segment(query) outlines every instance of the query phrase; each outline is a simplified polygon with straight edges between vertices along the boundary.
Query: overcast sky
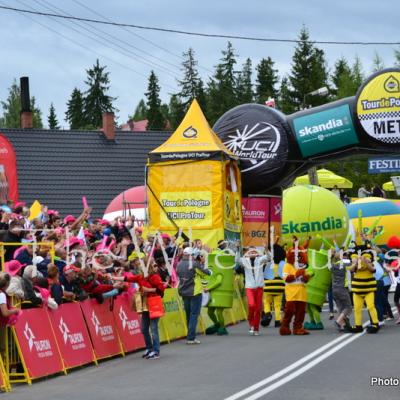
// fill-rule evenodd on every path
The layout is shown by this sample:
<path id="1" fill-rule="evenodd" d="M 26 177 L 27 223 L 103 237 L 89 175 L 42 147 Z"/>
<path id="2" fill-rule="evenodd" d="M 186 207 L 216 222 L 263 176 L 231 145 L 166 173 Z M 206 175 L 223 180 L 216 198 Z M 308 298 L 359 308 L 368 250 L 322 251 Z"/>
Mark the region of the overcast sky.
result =
<path id="1" fill-rule="evenodd" d="M 153 68 L 159 78 L 163 100 L 168 102 L 169 94 L 177 90 L 176 78 L 180 78 L 180 55 L 190 47 L 194 48 L 199 64 L 199 71 L 206 80 L 221 55 L 221 49 L 226 47 L 227 39 L 217 39 L 79 23 L 79 25 L 67 21 L 0 10 L 1 54 L 0 100 L 5 100 L 12 79 L 25 75 L 30 77 L 31 92 L 37 99 L 37 103 L 42 110 L 46 125 L 49 106 L 53 101 L 61 126 L 68 128 L 64 120 L 67 100 L 75 86 L 84 90 L 85 71 L 99 58 L 101 64 L 107 65 L 111 80 L 111 95 L 117 97 L 115 105 L 119 110 L 119 123 L 124 123 L 146 91 L 148 73 Z M 308 27 L 312 40 L 346 41 L 400 41 L 399 26 L 400 0 L 337 0 L 333 1 L 313 0 L 287 0 L 279 1 L 257 0 L 185 0 L 0 0 L 0 5 L 99 19 L 107 18 L 113 21 L 199 32 L 293 39 L 297 37 L 303 23 Z M 289 72 L 294 45 L 282 43 L 252 42 L 239 40 L 232 40 L 240 64 L 249 56 L 255 65 L 261 58 L 269 56 L 275 61 L 281 75 Z M 352 62 L 357 54 L 362 62 L 366 75 L 370 72 L 374 55 L 377 51 L 387 67 L 393 65 L 395 46 L 370 46 L 318 45 L 325 50 L 328 63 L 331 70 L 336 59 L 343 55 Z M 105 38 L 115 43 L 107 42 Z"/>

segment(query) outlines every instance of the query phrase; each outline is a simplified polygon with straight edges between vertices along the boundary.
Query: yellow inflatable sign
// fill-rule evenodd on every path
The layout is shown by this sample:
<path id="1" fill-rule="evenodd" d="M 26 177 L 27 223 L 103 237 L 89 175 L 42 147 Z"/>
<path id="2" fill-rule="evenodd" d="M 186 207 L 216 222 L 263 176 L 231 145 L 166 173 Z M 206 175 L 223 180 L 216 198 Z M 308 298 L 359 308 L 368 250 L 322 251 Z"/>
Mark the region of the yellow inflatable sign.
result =
<path id="1" fill-rule="evenodd" d="M 363 86 L 358 95 L 356 108 L 359 121 L 365 132 L 372 138 L 384 143 L 395 144 L 400 144 L 400 70 L 387 70 L 380 73 L 373 77 Z"/>

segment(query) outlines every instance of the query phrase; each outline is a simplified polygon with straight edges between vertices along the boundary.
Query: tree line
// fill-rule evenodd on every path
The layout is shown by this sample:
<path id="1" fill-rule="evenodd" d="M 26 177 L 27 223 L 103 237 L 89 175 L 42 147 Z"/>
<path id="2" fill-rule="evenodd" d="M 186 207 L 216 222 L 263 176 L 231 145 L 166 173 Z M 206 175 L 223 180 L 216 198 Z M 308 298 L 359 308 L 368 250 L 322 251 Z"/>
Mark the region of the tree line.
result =
<path id="1" fill-rule="evenodd" d="M 148 119 L 147 130 L 173 130 L 178 126 L 193 99 L 197 99 L 211 125 L 228 110 L 240 104 L 254 102 L 262 104 L 269 99 L 274 99 L 277 108 L 287 115 L 303 108 L 316 106 L 342 98 L 355 95 L 357 90 L 368 74 L 382 69 L 386 66 L 380 56 L 376 52 L 374 57 L 372 71 L 364 72 L 360 59 L 356 57 L 350 61 L 343 57 L 339 58 L 330 69 L 327 63 L 324 50 L 318 48 L 312 40 L 306 27 L 299 32 L 299 39 L 292 56 L 290 73 L 280 74 L 273 59 L 269 57 L 262 58 L 255 67 L 249 57 L 242 65 L 238 65 L 238 57 L 232 43 L 228 42 L 211 76 L 204 80 L 199 73 L 195 52 L 191 47 L 183 55 L 181 70 L 181 77 L 177 79 L 178 92 L 171 94 L 168 103 L 163 103 L 160 96 L 161 88 L 157 75 L 151 70 L 148 80 L 147 91 L 139 102 L 130 118 L 136 121 Z M 118 112 L 112 103 L 116 100 L 108 94 L 111 85 L 109 71 L 96 60 L 95 64 L 86 71 L 85 90 L 74 88 L 68 100 L 65 120 L 73 130 L 98 129 L 102 124 L 102 113 L 106 111 Z M 360 159 L 355 161 L 335 162 L 324 165 L 338 173 L 344 174 L 358 186 L 362 182 L 369 184 L 385 182 L 390 176 L 371 176 L 367 174 L 366 159 Z M 20 125 L 20 89 L 15 79 L 10 88 L 7 100 L 1 101 L 2 115 L 0 119 L 0 127 L 17 129 Z M 42 114 L 33 95 L 31 102 L 34 128 L 43 128 Z M 47 118 L 49 129 L 58 129 L 59 125 L 53 103 L 51 104 Z M 327 94 L 311 97 L 310 92 L 323 87 L 329 88 Z M 395 51 L 393 64 L 400 67 L 400 51 Z"/>

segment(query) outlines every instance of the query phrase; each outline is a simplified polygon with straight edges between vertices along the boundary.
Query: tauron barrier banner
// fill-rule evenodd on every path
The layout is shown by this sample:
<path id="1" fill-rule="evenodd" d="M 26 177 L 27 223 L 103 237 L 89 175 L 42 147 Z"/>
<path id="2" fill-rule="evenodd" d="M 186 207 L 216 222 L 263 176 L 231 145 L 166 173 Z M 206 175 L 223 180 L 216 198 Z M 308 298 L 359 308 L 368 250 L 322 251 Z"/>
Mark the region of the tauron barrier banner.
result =
<path id="1" fill-rule="evenodd" d="M 264 188 L 275 182 L 285 166 L 288 156 L 288 141 L 289 129 L 286 122 L 286 117 L 277 110 L 258 104 L 245 104 L 236 107 L 225 113 L 216 123 L 213 128 L 227 148 L 239 157 L 242 176 L 243 194 L 262 193 Z"/>
<path id="2" fill-rule="evenodd" d="M 53 332 L 47 310 L 42 308 L 30 309 L 23 311 L 14 327 L 18 341 L 27 369 L 28 374 L 30 378 L 38 378 L 57 373 L 64 369 L 61 357 L 57 345 L 56 339 Z"/>
<path id="3" fill-rule="evenodd" d="M 266 197 L 258 198 L 252 197 L 254 198 L 243 198 L 242 201 L 243 227 L 243 246 L 264 246 L 268 239 L 269 217 L 269 209 L 270 199 Z"/>
<path id="4" fill-rule="evenodd" d="M 400 69 L 385 69 L 371 76 L 361 87 L 356 96 L 356 116 L 364 132 L 371 138 L 380 143 L 400 145 Z"/>
<path id="5" fill-rule="evenodd" d="M 115 324 L 125 352 L 130 352 L 145 347 L 144 339 L 141 330 L 141 323 L 139 314 L 132 310 L 131 303 L 131 299 L 128 293 L 123 293 L 114 300 L 114 305 L 113 309 Z"/>
<path id="6" fill-rule="evenodd" d="M 318 112 L 313 112 L 309 114 L 293 118 L 293 125 L 298 145 L 303 156 L 307 157 L 328 152 L 358 143 L 358 139 L 352 119 L 350 107 L 347 103 L 339 106 L 326 108 Z"/>
<path id="7" fill-rule="evenodd" d="M 271 226 L 274 227 L 273 233 L 275 238 L 280 235 L 281 217 L 281 211 L 282 209 L 280 197 L 250 197 L 242 199 L 243 229 L 243 246 L 249 246 L 264 247 L 265 245 L 270 243 L 271 233 Z"/>
<path id="8" fill-rule="evenodd" d="M 7 204 L 7 200 L 12 200 L 13 202 L 17 202 L 19 198 L 18 185 L 18 180 L 16 159 L 16 155 L 14 149 L 12 145 L 7 138 L 0 134 L 0 204 Z"/>
<path id="9" fill-rule="evenodd" d="M 115 323 L 113 314 L 110 310 L 110 300 L 106 301 L 102 304 L 99 304 L 94 298 L 80 303 L 81 308 L 89 331 L 96 357 L 100 359 L 123 353 L 122 351 L 119 340 L 118 334 L 115 327 Z"/>
<path id="10" fill-rule="evenodd" d="M 60 305 L 57 310 L 50 310 L 49 314 L 53 329 L 64 364 L 66 368 L 71 368 L 90 363 L 95 361 L 94 354 L 89 334 L 82 313 L 79 303 L 68 303 Z"/>

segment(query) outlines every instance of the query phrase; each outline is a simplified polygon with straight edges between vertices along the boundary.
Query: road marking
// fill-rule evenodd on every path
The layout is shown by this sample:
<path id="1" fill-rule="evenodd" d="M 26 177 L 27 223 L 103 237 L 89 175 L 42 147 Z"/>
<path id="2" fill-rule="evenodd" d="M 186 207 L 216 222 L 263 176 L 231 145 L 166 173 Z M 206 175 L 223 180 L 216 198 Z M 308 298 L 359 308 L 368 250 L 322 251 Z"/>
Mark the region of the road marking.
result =
<path id="1" fill-rule="evenodd" d="M 287 367 L 263 380 L 224 399 L 225 400 L 236 400 L 264 386 L 302 365 L 319 354 L 330 348 L 330 350 L 311 361 L 311 362 L 269 386 L 244 399 L 245 400 L 255 400 L 294 379 L 308 370 L 312 368 L 353 341 L 365 334 L 365 331 L 357 334 L 344 334 L 321 347 Z M 364 328 L 370 324 L 370 320 L 363 324 Z M 392 308 L 394 315 L 397 311 L 395 307 Z"/>
<path id="2" fill-rule="evenodd" d="M 348 333 L 343 335 L 342 335 L 328 343 L 319 348 L 313 352 L 295 362 L 289 366 L 276 373 L 265 379 L 239 392 L 223 400 L 236 400 L 253 391 L 273 381 L 305 363 L 309 360 L 333 346 L 347 338 L 353 334 Z"/>
<path id="3" fill-rule="evenodd" d="M 286 376 L 282 379 L 248 397 L 245 398 L 245 400 L 256 400 L 292 380 L 315 366 L 341 349 L 361 336 L 365 334 L 365 331 L 354 335 L 348 339 L 334 347 L 328 351 L 292 373 Z"/>

